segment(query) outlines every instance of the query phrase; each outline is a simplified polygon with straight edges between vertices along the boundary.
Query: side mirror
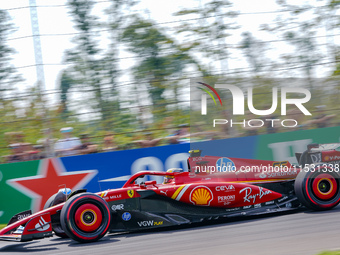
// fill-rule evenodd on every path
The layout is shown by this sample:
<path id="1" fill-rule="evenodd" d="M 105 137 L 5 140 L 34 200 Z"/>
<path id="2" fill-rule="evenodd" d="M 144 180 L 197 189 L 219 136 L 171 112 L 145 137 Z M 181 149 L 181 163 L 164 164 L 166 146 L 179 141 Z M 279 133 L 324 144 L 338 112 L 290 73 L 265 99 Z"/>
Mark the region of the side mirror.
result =
<path id="1" fill-rule="evenodd" d="M 158 183 L 154 180 L 152 181 L 146 181 L 145 184 L 146 186 L 150 185 L 154 185 Z"/>

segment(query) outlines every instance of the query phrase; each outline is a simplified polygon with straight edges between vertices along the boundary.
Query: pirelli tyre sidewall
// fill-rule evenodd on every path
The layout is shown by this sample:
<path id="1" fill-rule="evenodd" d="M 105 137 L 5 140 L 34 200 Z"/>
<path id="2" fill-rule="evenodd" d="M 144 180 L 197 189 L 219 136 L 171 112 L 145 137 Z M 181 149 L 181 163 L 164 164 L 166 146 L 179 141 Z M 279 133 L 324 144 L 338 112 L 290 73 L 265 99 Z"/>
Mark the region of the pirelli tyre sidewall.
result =
<path id="1" fill-rule="evenodd" d="M 68 236 L 64 231 L 60 223 L 59 218 L 58 220 L 54 220 L 54 217 L 51 216 L 52 224 L 52 228 L 56 236 L 63 238 L 68 238 Z M 46 202 L 43 209 L 45 209 L 49 208 L 54 205 L 53 203 L 58 193 L 56 193 L 50 197 Z"/>
<path id="2" fill-rule="evenodd" d="M 294 187 L 295 193 L 301 203 L 308 208 L 315 210 L 326 210 L 331 209 L 338 205 L 340 201 L 340 175 L 331 165 L 321 164 L 311 168 L 306 168 L 302 170 L 298 175 L 295 182 Z"/>
<path id="3" fill-rule="evenodd" d="M 72 197 L 66 202 L 61 211 L 60 219 L 62 227 L 66 234 L 73 239 L 79 242 L 83 243 L 96 241 L 103 237 L 107 233 L 110 223 L 111 219 L 111 215 L 109 207 L 106 201 L 97 195 L 92 193 L 82 193 Z"/>

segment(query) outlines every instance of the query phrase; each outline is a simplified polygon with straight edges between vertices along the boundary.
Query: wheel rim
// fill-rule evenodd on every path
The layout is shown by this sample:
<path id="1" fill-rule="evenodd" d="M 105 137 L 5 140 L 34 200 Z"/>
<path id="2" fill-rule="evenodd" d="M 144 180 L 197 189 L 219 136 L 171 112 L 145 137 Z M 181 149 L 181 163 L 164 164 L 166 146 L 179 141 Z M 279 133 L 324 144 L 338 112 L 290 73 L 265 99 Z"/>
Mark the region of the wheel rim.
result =
<path id="1" fill-rule="evenodd" d="M 77 227 L 81 230 L 85 232 L 92 232 L 98 229 L 100 226 L 102 222 L 103 216 L 101 211 L 96 205 L 88 203 L 87 203 L 78 207 L 75 213 L 75 223 Z"/>
<path id="2" fill-rule="evenodd" d="M 320 174 L 313 180 L 312 187 L 313 193 L 318 199 L 323 200 L 329 200 L 333 198 L 336 194 L 338 189 L 338 185 L 336 180 L 332 175 L 328 174 Z"/>

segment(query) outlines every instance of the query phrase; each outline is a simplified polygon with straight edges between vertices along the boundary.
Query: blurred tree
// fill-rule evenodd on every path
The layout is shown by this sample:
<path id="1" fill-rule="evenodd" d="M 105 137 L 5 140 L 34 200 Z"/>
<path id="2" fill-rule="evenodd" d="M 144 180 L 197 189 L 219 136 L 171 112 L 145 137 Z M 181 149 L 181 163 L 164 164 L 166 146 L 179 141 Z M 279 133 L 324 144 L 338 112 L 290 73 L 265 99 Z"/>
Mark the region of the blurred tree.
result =
<path id="1" fill-rule="evenodd" d="M 261 25 L 262 29 L 273 33 L 280 34 L 287 43 L 293 46 L 296 49 L 292 52 L 287 51 L 280 56 L 284 63 L 288 73 L 299 72 L 307 78 L 309 88 L 312 89 L 313 85 L 314 72 L 317 67 L 315 66 L 325 57 L 317 43 L 316 37 L 318 30 L 319 23 L 318 22 L 318 15 L 314 14 L 315 7 L 307 3 L 299 4 L 290 4 L 285 0 L 278 0 L 279 7 L 283 14 L 277 16 L 272 26 L 267 24 Z"/>
<path id="2" fill-rule="evenodd" d="M 69 112 L 68 107 L 68 93 L 73 84 L 75 83 L 71 76 L 66 69 L 62 73 L 59 86 L 60 92 L 60 99 L 59 97 L 60 103 L 60 107 L 59 111 L 62 116 L 63 120 L 64 119 L 66 118 L 66 114 Z"/>
<path id="3" fill-rule="evenodd" d="M 6 147 L 5 139 L 4 134 L 7 132 L 13 131 L 12 126 L 6 122 L 10 121 L 15 120 L 16 116 L 17 106 L 16 101 L 18 100 L 14 97 L 15 93 L 15 85 L 21 81 L 22 81 L 20 74 L 18 74 L 16 69 L 11 65 L 11 57 L 15 52 L 7 43 L 8 37 L 15 29 L 7 12 L 7 11 L 0 9 L 0 142 L 0 147 Z"/>
<path id="4" fill-rule="evenodd" d="M 14 89 L 14 85 L 22 80 L 21 76 L 17 73 L 16 69 L 12 66 L 10 62 L 11 60 L 11 56 L 16 52 L 11 48 L 7 45 L 8 35 L 14 31 L 14 26 L 10 21 L 10 17 L 6 11 L 0 9 L 0 104 L 2 104 L 2 101 L 7 92 Z"/>
<path id="5" fill-rule="evenodd" d="M 95 2 L 91 0 L 69 0 L 67 3 L 71 15 L 75 24 L 75 27 L 79 32 L 72 40 L 76 46 L 72 49 L 66 51 L 66 63 L 71 65 L 67 70 L 68 77 L 72 77 L 72 80 L 68 79 L 67 86 L 68 88 L 76 86 L 80 88 L 90 88 L 93 92 L 93 98 L 84 94 L 82 99 L 84 99 L 85 105 L 94 109 L 98 109 L 99 111 L 100 118 L 105 118 L 105 110 L 106 112 L 105 101 L 102 89 L 104 76 L 103 75 L 103 69 L 105 65 L 100 56 L 100 51 L 96 37 L 95 29 L 99 27 L 98 18 L 91 14 L 93 8 L 95 4 Z"/>
<path id="6" fill-rule="evenodd" d="M 340 49 L 339 47 L 335 49 L 336 54 L 335 55 L 336 65 L 335 69 L 332 73 L 332 76 L 340 76 Z"/>
<path id="7" fill-rule="evenodd" d="M 242 49 L 253 72 L 255 76 L 256 75 L 263 70 L 264 66 L 264 65 L 268 64 L 269 60 L 265 58 L 265 53 L 266 49 L 264 43 L 259 40 L 258 40 L 249 32 L 245 32 L 241 34 L 243 38 L 240 44 L 240 48 Z"/>
<path id="8" fill-rule="evenodd" d="M 291 44 L 296 47 L 296 52 L 289 56 L 297 63 L 301 63 L 303 67 L 303 71 L 304 71 L 308 80 L 309 86 L 311 90 L 313 87 L 312 79 L 313 77 L 313 71 L 316 67 L 315 65 L 320 61 L 321 57 L 321 53 L 318 52 L 317 48 L 316 43 L 313 37 L 315 34 L 315 32 L 310 30 L 309 24 L 305 22 L 305 26 L 302 26 L 298 32 L 289 31 L 284 33 L 284 38 Z"/>
<path id="9" fill-rule="evenodd" d="M 201 63 L 205 63 L 207 58 L 214 62 L 213 66 L 216 66 L 215 62 L 219 60 L 221 67 L 221 72 L 223 73 L 227 72 L 229 68 L 228 65 L 229 50 L 226 42 L 227 37 L 230 36 L 230 31 L 236 29 L 237 27 L 231 20 L 237 16 L 236 12 L 230 10 L 232 6 L 232 3 L 226 0 L 213 0 L 196 8 L 182 10 L 174 14 L 176 16 L 187 17 L 187 21 L 183 21 L 178 28 L 177 32 L 184 35 L 186 39 L 184 44 L 187 49 L 201 55 Z M 205 77 L 210 73 L 204 72 Z M 209 69 L 209 67 L 204 67 L 205 70 Z"/>
<path id="10" fill-rule="evenodd" d="M 141 16 L 136 15 L 132 17 L 132 22 L 124 30 L 122 37 L 122 41 L 126 43 L 129 51 L 130 51 L 137 55 L 139 60 L 133 68 L 133 73 L 136 83 L 139 87 L 142 84 L 146 84 L 148 91 L 150 95 L 154 110 L 158 110 L 160 117 L 164 113 L 166 101 L 164 93 L 167 89 L 174 90 L 177 97 L 176 87 L 170 80 L 174 78 L 182 77 L 182 72 L 188 64 L 196 64 L 195 60 L 191 58 L 186 49 L 181 48 L 175 41 L 168 36 L 151 21 L 143 19 Z M 137 94 L 139 88 L 137 86 Z"/>
<path id="11" fill-rule="evenodd" d="M 110 43 L 107 45 L 107 49 L 102 60 L 104 64 L 103 69 L 103 75 L 105 80 L 106 86 L 105 94 L 104 94 L 106 110 L 104 114 L 105 127 L 116 127 L 122 120 L 124 114 L 121 114 L 121 104 L 125 104 L 119 94 L 119 90 L 117 86 L 117 81 L 121 73 L 119 70 L 119 56 L 122 46 L 120 39 L 120 35 L 122 34 L 123 28 L 129 21 L 130 14 L 130 9 L 137 4 L 137 1 L 131 0 L 132 1 L 118 0 L 110 0 L 111 4 L 105 11 L 108 21 L 101 25 L 108 30 Z M 112 114 L 113 111 L 116 114 Z"/>

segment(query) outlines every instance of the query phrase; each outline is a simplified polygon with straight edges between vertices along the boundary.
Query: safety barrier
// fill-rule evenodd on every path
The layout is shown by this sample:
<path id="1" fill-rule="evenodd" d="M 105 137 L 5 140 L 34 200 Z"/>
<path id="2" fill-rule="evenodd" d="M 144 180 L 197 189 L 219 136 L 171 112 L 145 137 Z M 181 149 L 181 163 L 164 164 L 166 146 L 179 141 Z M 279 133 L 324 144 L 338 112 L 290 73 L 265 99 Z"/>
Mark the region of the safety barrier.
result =
<path id="1" fill-rule="evenodd" d="M 340 141 L 340 126 L 320 129 L 295 131 L 291 132 L 209 141 L 188 144 L 170 145 L 157 147 L 83 155 L 60 158 L 45 159 L 36 161 L 23 162 L 0 165 L 0 223 L 7 223 L 11 216 L 21 211 L 29 209 L 34 211 L 41 209 L 48 198 L 59 189 L 66 186 L 72 189 L 85 188 L 91 192 L 121 187 L 126 180 L 133 174 L 141 170 L 164 171 L 170 168 L 182 168 L 187 170 L 187 159 L 189 149 L 203 149 L 203 154 L 208 155 L 275 160 L 289 160 L 292 164 L 295 160 L 294 153 L 304 151 L 308 143 L 332 143 Z"/>

